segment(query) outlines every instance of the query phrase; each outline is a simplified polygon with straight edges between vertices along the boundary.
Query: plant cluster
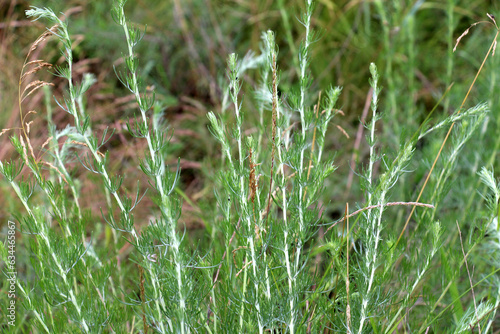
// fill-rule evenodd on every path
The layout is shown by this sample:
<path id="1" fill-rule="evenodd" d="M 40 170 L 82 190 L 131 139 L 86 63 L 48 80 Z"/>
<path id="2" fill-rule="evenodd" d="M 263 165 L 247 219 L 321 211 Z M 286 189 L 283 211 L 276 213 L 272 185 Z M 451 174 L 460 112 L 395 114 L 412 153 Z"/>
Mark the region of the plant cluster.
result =
<path id="1" fill-rule="evenodd" d="M 174 168 L 166 164 L 171 150 L 171 135 L 161 103 L 142 79 L 137 47 L 146 33 L 128 21 L 124 9 L 126 0 L 115 0 L 110 17 L 123 30 L 123 64 L 114 68 L 117 78 L 136 102 L 136 116 L 126 121 L 127 134 L 142 145 L 135 175 L 119 175 L 111 166 L 107 143 L 115 132 L 95 127 L 85 101 L 88 90 L 97 81 L 93 74 L 85 74 L 79 82 L 74 76 L 74 44 L 68 24 L 50 9 L 33 7 L 25 13 L 32 20 L 45 20 L 53 25 L 31 46 L 19 80 L 20 128 L 2 130 L 2 141 L 9 135 L 18 157 L 0 163 L 0 173 L 23 208 L 11 217 L 17 223 L 19 244 L 26 248 L 26 269 L 16 279 L 18 301 L 16 326 L 1 323 L 4 332 L 82 333 L 329 333 L 460 332 L 494 330 L 500 298 L 499 247 L 500 186 L 492 170 L 484 167 L 474 176 L 472 192 L 481 191 L 482 199 L 471 197 L 466 209 L 477 209 L 477 214 L 469 217 L 476 225 L 462 225 L 439 212 L 446 207 L 450 188 L 458 173 L 466 144 L 485 137 L 489 122 L 499 117 L 489 112 L 497 103 L 490 101 L 467 108 L 468 92 L 456 113 L 433 120 L 433 111 L 445 99 L 448 108 L 447 92 L 416 129 L 406 132 L 398 126 L 399 146 L 383 145 L 392 135 L 380 135 L 378 129 L 387 119 L 398 122 L 396 84 L 391 77 L 392 56 L 388 27 L 383 30 L 388 51 L 385 67 L 389 92 L 387 113 L 380 111 L 381 79 L 376 63 L 368 63 L 370 91 L 369 115 L 360 132 L 366 131 L 367 163 L 356 173 L 363 196 L 354 209 L 346 202 L 344 211 L 332 221 L 329 215 L 332 203 L 324 200 L 325 188 L 337 168 L 333 153 L 326 148 L 330 133 L 346 132 L 341 126 L 333 127 L 333 121 L 345 114 L 338 105 L 343 88 L 331 86 L 321 91 L 314 87 L 311 72 L 312 50 L 320 35 L 313 29 L 314 1 L 306 0 L 300 21 L 305 32 L 294 62 L 297 84 L 282 94 L 279 54 L 275 33 L 269 30 L 262 33 L 259 53 L 250 52 L 241 59 L 234 52 L 227 56 L 227 82 L 221 86 L 221 110 L 207 112 L 208 127 L 218 146 L 216 168 L 213 172 L 213 204 L 203 243 L 192 242 L 182 219 L 184 194 L 181 189 L 180 157 Z M 33 78 L 46 68 L 68 85 L 63 97 L 54 101 L 66 114 L 71 123 L 64 128 L 47 113 L 48 137 L 40 148 L 34 147 L 30 131 L 36 111 L 23 111 L 24 102 L 34 91 L 51 87 L 51 83 Z M 40 43 L 54 37 L 58 42 L 65 62 L 55 66 L 31 56 Z M 98 213 L 84 206 L 81 200 L 90 174 L 105 198 Z M 151 202 L 151 218 L 145 223 L 137 222 L 133 213 L 147 200 Z M 493 16 L 488 17 L 498 32 L 476 76 L 495 48 L 499 30 Z M 5 263 L 9 262 L 9 243 L 1 241 L 0 255 Z M 374 4 L 383 21 L 388 20 L 381 0 Z M 409 195 L 399 189 L 409 182 L 413 188 Z M 450 129 L 442 142 L 438 136 L 444 127 Z M 250 72 L 258 79 L 250 84 L 245 81 Z M 147 180 L 147 192 L 141 192 L 140 180 Z M 435 143 L 424 149 L 418 146 L 425 140 Z M 476 248 L 489 255 L 477 259 Z M 472 269 L 471 260 L 480 268 L 480 273 Z M 252 113 L 256 114 L 257 124 L 250 123 Z M 475 171 L 483 161 L 475 158 Z M 135 190 L 125 187 L 138 181 Z M 465 238 L 461 233 L 465 226 L 469 232 Z M 466 276 L 466 285 L 458 283 Z M 5 265 L 2 274 L 9 276 Z"/>

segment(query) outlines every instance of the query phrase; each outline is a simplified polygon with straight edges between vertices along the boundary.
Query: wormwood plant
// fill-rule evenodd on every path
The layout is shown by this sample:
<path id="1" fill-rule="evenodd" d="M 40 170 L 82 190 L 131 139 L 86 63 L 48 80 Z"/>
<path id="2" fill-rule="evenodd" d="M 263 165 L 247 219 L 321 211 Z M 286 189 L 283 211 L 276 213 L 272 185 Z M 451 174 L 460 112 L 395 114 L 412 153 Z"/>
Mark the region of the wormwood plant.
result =
<path id="1" fill-rule="evenodd" d="M 16 327 L 4 327 L 12 332 L 71 333 L 131 332 L 186 333 L 308 333 L 339 332 L 346 333 L 441 332 L 448 331 L 460 333 L 477 326 L 482 331 L 492 330 L 500 296 L 499 288 L 479 299 L 473 295 L 479 283 L 495 276 L 499 262 L 492 256 L 493 271 L 473 285 L 469 270 L 470 288 L 460 296 L 455 282 L 459 268 L 468 262 L 460 229 L 459 240 L 464 257 L 457 269 L 442 259 L 450 284 L 440 292 L 430 288 L 430 271 L 435 270 L 438 251 L 443 256 L 444 228 L 437 215 L 463 148 L 483 122 L 490 107 L 483 103 L 462 111 L 465 99 L 458 113 L 432 123 L 429 115 L 415 133 L 402 134 L 399 149 L 392 153 L 377 139 L 377 125 L 386 120 L 378 107 L 382 89 L 376 64 L 370 63 L 371 121 L 366 125 L 369 160 L 358 176 L 365 196 L 354 213 L 347 205 L 342 217 L 333 222 L 324 215 L 331 203 L 323 203 L 322 195 L 329 176 L 336 171 L 332 153 L 325 149 L 332 119 L 343 113 L 336 104 L 343 89 L 331 86 L 318 92 L 313 89 L 310 71 L 311 50 L 318 37 L 312 26 L 314 2 L 307 0 L 301 20 L 305 34 L 294 63 L 298 75 L 296 88 L 280 94 L 279 52 L 273 31 L 263 33 L 260 54 L 250 53 L 240 60 L 234 52 L 227 57 L 227 85 L 223 88 L 221 110 L 207 113 L 210 131 L 221 147 L 214 191 L 216 212 L 206 236 L 210 247 L 193 247 L 181 222 L 182 202 L 178 195 L 180 163 L 173 169 L 166 165 L 171 139 L 159 101 L 145 89 L 135 48 L 145 35 L 125 18 L 124 0 L 115 1 L 111 16 L 122 29 L 124 44 L 123 65 L 114 69 L 119 80 L 134 98 L 138 108 L 134 118 L 125 122 L 130 136 L 143 143 L 136 175 L 126 175 L 135 180 L 143 172 L 149 186 L 147 193 L 125 188 L 123 177 L 110 168 L 110 156 L 104 147 L 114 131 L 98 131 L 85 104 L 85 94 L 95 82 L 95 77 L 87 73 L 79 83 L 73 76 L 73 44 L 67 21 L 63 21 L 51 9 L 34 7 L 25 13 L 33 20 L 43 19 L 53 24 L 30 48 L 19 82 L 20 129 L 9 129 L 11 141 L 20 158 L 0 162 L 0 171 L 24 208 L 23 213 L 11 213 L 29 253 L 29 268 L 16 281 L 20 302 Z M 447 124 L 455 124 L 450 145 L 432 183 L 433 190 L 425 203 L 390 199 L 401 176 L 410 172 L 418 141 L 434 135 Z M 52 84 L 32 77 L 46 67 L 67 83 L 67 91 L 56 103 L 72 121 L 65 127 L 46 116 L 49 137 L 37 150 L 30 135 L 34 111 L 23 111 L 23 102 L 36 90 Z M 484 195 L 489 203 L 487 223 L 478 227 L 490 234 L 483 246 L 493 252 L 497 247 L 499 187 L 492 172 L 484 168 L 478 176 L 493 195 Z M 391 226 L 390 206 L 417 208 L 411 234 L 403 239 Z M 58 40 L 65 62 L 57 66 L 30 57 L 39 44 L 53 35 Z M 81 200 L 87 175 L 94 175 L 105 199 L 98 213 L 84 207 Z M 134 210 L 147 195 L 153 203 L 152 217 L 145 225 L 134 221 Z M 254 100 L 258 117 L 257 132 L 248 131 L 253 125 L 249 124 L 242 98 Z M 242 80 L 250 70 L 259 70 L 259 79 L 253 88 Z M 473 294 L 472 302 L 464 313 L 461 297 L 470 290 Z M 1 242 L 2 259 L 7 262 L 7 245 Z M 448 288 L 453 296 L 442 306 Z M 391 116 L 395 107 L 395 96 L 391 95 Z M 478 237 L 471 242 L 471 249 L 481 241 Z M 122 254 L 124 248 L 131 248 L 130 254 Z M 84 174 L 78 177 L 78 165 Z M 416 313 L 416 306 L 426 309 Z"/>

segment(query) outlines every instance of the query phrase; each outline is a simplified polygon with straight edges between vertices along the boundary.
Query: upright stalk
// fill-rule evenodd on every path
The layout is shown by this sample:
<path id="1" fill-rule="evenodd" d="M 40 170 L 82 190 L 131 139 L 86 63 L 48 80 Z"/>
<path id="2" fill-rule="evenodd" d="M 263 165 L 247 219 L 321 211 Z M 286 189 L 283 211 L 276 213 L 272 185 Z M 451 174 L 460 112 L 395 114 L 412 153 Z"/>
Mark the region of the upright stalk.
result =
<path id="1" fill-rule="evenodd" d="M 238 97 L 240 86 L 237 67 L 238 67 L 236 54 L 229 54 L 228 60 L 228 64 L 230 84 L 230 90 L 233 103 L 235 109 L 236 123 L 236 138 L 238 147 L 239 167 L 239 187 L 238 191 L 239 197 L 239 201 L 241 208 L 241 213 L 247 225 L 247 244 L 250 251 L 250 255 L 255 293 L 255 304 L 258 326 L 260 334 L 264 333 L 264 328 L 262 324 L 261 316 L 259 283 L 257 278 L 258 272 L 256 249 L 252 216 L 252 210 L 250 205 L 248 202 L 248 193 L 245 185 L 244 160 L 242 142 L 242 128 L 243 120 L 242 113 L 240 109 L 240 104 Z M 244 269 L 245 273 L 247 269 L 246 263 Z"/>
<path id="2" fill-rule="evenodd" d="M 162 214 L 167 223 L 168 233 L 171 241 L 170 246 L 172 250 L 173 265 L 176 273 L 179 323 L 182 334 L 189 332 L 188 326 L 186 323 L 186 297 L 184 294 L 184 267 L 180 249 L 181 242 L 176 231 L 177 221 L 173 215 L 170 195 L 177 179 L 177 175 L 172 184 L 165 183 L 165 163 L 161 153 L 164 143 L 162 131 L 154 121 L 150 126 L 147 113 L 152 108 L 154 101 L 154 97 L 148 98 L 145 94 L 141 94 L 138 77 L 138 60 L 134 54 L 134 48 L 142 38 L 140 30 L 128 26 L 124 11 L 125 0 L 121 0 L 116 3 L 114 11 L 114 19 L 123 29 L 127 45 L 128 54 L 125 60 L 129 74 L 120 79 L 135 97 L 138 104 L 142 122 L 137 122 L 136 127 L 137 131 L 132 135 L 145 138 L 149 152 L 149 158 L 144 161 L 141 167 L 146 174 L 153 179 L 154 185 L 160 196 L 159 207 Z M 161 301 L 162 307 L 165 308 L 166 306 L 159 294 L 160 285 L 155 277 L 152 280 L 155 293 Z M 157 316 L 161 318 L 161 310 L 159 305 L 157 305 Z M 156 269 L 149 266 L 148 270 L 156 274 Z"/>
<path id="3" fill-rule="evenodd" d="M 306 0 L 306 10 L 303 16 L 303 24 L 306 29 L 306 32 L 303 44 L 300 49 L 299 63 L 300 71 L 300 77 L 299 75 L 300 85 L 299 109 L 301 124 L 301 147 L 298 173 L 299 185 L 298 208 L 299 232 L 300 236 L 304 231 L 306 229 L 304 216 L 306 208 L 304 194 L 305 188 L 302 181 L 304 180 L 304 160 L 306 148 L 306 130 L 308 126 L 306 122 L 306 92 L 310 85 L 310 80 L 307 71 L 309 59 L 309 49 L 313 37 L 311 31 L 311 21 L 313 9 L 313 0 Z M 302 248 L 303 247 L 301 238 L 300 237 L 297 243 L 297 248 L 295 260 L 295 271 L 299 271 Z M 296 279 L 297 275 L 293 275 L 295 281 Z"/>

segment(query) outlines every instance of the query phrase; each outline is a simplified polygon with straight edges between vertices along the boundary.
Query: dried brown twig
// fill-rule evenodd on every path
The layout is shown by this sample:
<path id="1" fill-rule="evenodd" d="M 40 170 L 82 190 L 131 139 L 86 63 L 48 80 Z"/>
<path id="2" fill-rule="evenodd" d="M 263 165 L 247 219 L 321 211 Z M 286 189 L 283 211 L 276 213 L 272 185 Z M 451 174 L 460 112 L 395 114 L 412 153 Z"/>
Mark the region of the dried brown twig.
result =
<path id="1" fill-rule="evenodd" d="M 366 207 L 358 210 L 338 220 L 331 226 L 326 230 L 328 231 L 339 223 L 344 221 L 347 218 L 349 218 L 358 214 L 364 211 L 369 210 L 383 206 L 411 206 L 415 207 L 420 206 L 418 207 L 436 208 L 431 204 L 422 203 L 416 202 L 391 202 L 381 205 L 381 204 L 369 206 Z"/>

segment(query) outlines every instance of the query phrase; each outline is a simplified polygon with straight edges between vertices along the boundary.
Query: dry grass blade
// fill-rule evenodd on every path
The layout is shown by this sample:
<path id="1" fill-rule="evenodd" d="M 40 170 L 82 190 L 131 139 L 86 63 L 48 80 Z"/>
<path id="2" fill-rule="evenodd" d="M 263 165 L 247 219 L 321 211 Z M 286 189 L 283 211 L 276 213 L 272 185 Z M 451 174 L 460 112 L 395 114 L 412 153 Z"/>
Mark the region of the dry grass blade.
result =
<path id="1" fill-rule="evenodd" d="M 486 21 L 479 21 L 472 24 L 458 37 L 455 45 L 453 49 L 453 52 L 455 52 L 458 45 L 462 38 L 466 36 L 469 32 L 471 28 L 477 25 L 483 23 L 487 23 L 492 24 L 496 27 L 497 31 L 499 29 L 494 16 L 488 13 L 486 14 L 488 17 L 493 23 Z M 496 54 L 495 53 L 496 45 L 496 41 L 495 39 L 492 55 Z"/>
<path id="2" fill-rule="evenodd" d="M 7 131 L 12 130 L 14 129 L 10 128 L 4 128 L 6 129 L 2 129 L 1 133 L 0 131 L 0 136 L 1 136 L 7 132 Z"/>
<path id="3" fill-rule="evenodd" d="M 27 164 L 25 165 L 29 165 L 28 157 L 26 147 L 24 140 L 22 136 L 20 136 L 20 142 L 22 147 L 23 153 L 22 158 L 23 156 L 24 162 Z"/>
<path id="4" fill-rule="evenodd" d="M 80 142 L 73 140 L 70 142 L 73 144 L 80 145 L 85 147 L 89 147 L 88 146 L 86 143 Z M 99 151 L 96 151 L 97 154 L 104 158 L 105 156 L 106 155 Z"/>
<path id="5" fill-rule="evenodd" d="M 379 205 L 372 205 L 358 210 L 350 214 L 346 217 L 344 217 L 338 220 L 327 229 L 327 232 L 339 223 L 342 222 L 347 218 L 349 218 L 358 214 L 364 211 L 374 209 L 383 206 L 389 207 L 390 206 L 413 206 L 413 210 L 417 207 L 435 208 L 434 205 L 430 204 L 415 202 L 390 202 L 383 205 L 377 204 Z"/>
<path id="6" fill-rule="evenodd" d="M 339 125 L 335 125 L 347 139 L 350 139 L 350 136 L 348 134 L 345 129 L 344 129 Z"/>
<path id="7" fill-rule="evenodd" d="M 22 98 L 21 102 L 22 102 L 29 96 L 34 92 L 40 88 L 46 86 L 54 86 L 54 84 L 52 83 L 47 82 L 39 80 L 35 80 L 26 86 L 22 93 Z M 26 94 L 24 93 L 30 89 L 32 89 Z"/>
<path id="8" fill-rule="evenodd" d="M 22 95 L 25 95 L 23 94 L 27 92 L 26 91 L 33 87 L 43 83 L 45 82 L 40 80 L 36 80 L 31 82 L 24 88 L 24 89 L 22 93 Z"/>
<path id="9" fill-rule="evenodd" d="M 49 144 L 49 143 L 53 138 L 53 136 L 50 136 L 42 145 L 41 147 L 42 149 Z"/>
<path id="10" fill-rule="evenodd" d="M 453 52 L 455 52 L 458 45 L 463 37 L 465 37 L 469 32 L 471 28 L 480 23 L 478 22 L 477 22 L 473 24 L 468 28 L 458 37 L 455 45 L 453 49 Z"/>
<path id="11" fill-rule="evenodd" d="M 332 110 L 336 112 L 335 113 L 341 114 L 342 116 L 346 116 L 345 115 L 344 111 L 343 111 L 339 109 L 334 109 Z M 323 113 L 326 111 L 321 112 Z"/>
<path id="12" fill-rule="evenodd" d="M 46 62 L 40 61 L 40 63 L 34 68 L 23 74 L 21 78 L 21 81 L 24 81 L 28 76 L 37 72 L 43 69 L 44 68 L 51 68 L 52 66 L 52 64 Z M 24 66 L 28 66 L 28 64 Z"/>
<path id="13" fill-rule="evenodd" d="M 487 15 L 489 19 L 490 17 L 491 22 L 492 20 L 496 27 L 498 28 L 495 18 L 495 16 L 491 14 L 487 13 L 486 15 Z"/>
<path id="14" fill-rule="evenodd" d="M 41 35 L 31 46 L 27 56 L 26 59 L 29 59 L 30 56 L 33 51 L 36 50 L 39 45 L 49 37 L 53 35 L 55 30 L 60 26 L 58 25 L 54 25 Z"/>
<path id="15" fill-rule="evenodd" d="M 31 144 L 31 142 L 29 136 L 26 136 L 26 139 L 29 150 L 31 155 L 34 160 L 36 160 L 33 148 Z M 29 134 L 29 123 L 28 125 L 27 134 Z"/>
<path id="16" fill-rule="evenodd" d="M 237 278 L 244 270 L 246 268 L 251 264 L 253 263 L 252 259 L 251 261 L 247 262 L 236 275 Z"/>
<path id="17" fill-rule="evenodd" d="M 68 182 L 65 177 L 63 173 L 56 167 L 50 163 L 45 161 L 41 162 L 45 165 L 49 166 L 52 169 L 57 172 L 64 181 L 67 185 L 68 183 Z"/>
<path id="18" fill-rule="evenodd" d="M 23 67 L 26 67 L 32 65 L 44 63 L 44 60 L 36 59 L 38 60 L 33 60 L 26 63 Z"/>
<path id="19" fill-rule="evenodd" d="M 28 135 L 30 132 L 30 127 L 33 122 L 34 121 L 29 121 L 31 122 L 26 123 L 26 127 Z"/>

